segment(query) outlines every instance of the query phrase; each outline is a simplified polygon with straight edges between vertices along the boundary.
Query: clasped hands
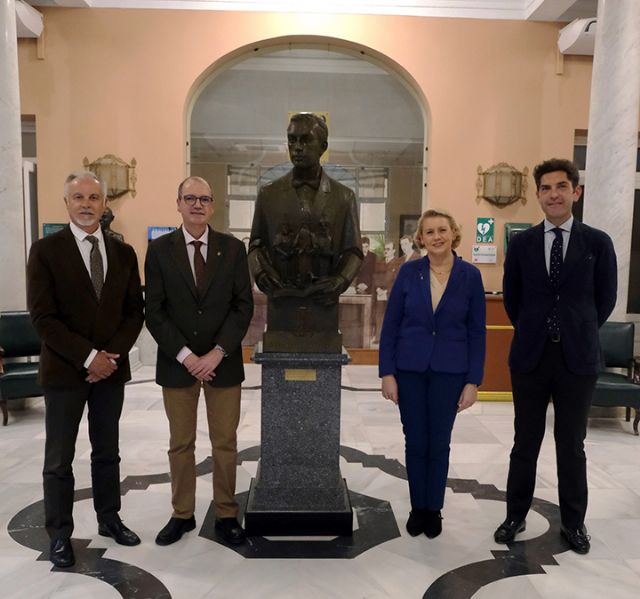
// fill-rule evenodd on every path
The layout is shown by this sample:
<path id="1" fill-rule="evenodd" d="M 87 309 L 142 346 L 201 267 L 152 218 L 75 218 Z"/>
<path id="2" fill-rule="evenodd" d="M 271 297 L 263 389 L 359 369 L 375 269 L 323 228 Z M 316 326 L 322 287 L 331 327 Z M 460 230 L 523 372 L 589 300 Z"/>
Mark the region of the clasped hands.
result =
<path id="1" fill-rule="evenodd" d="M 211 381 L 216 375 L 215 371 L 222 360 L 224 356 L 223 352 L 215 348 L 200 357 L 193 353 L 189 354 L 182 363 L 191 375 L 200 381 Z"/>
<path id="2" fill-rule="evenodd" d="M 87 368 L 88 376 L 85 378 L 86 382 L 93 383 L 106 379 L 116 371 L 118 367 L 116 361 L 121 355 L 104 351 L 98 352 Z"/>

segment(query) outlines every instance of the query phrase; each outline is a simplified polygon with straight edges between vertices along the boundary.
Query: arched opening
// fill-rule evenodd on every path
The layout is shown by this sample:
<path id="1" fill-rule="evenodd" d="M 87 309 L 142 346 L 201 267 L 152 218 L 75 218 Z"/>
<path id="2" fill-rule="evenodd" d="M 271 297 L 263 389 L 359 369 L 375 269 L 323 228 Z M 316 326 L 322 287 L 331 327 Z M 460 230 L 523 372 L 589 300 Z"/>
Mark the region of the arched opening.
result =
<path id="1" fill-rule="evenodd" d="M 217 199 L 213 227 L 242 239 L 249 237 L 255 200 L 259 186 L 291 169 L 286 146 L 286 130 L 290 114 L 307 111 L 325 114 L 329 128 L 329 147 L 323 165 L 330 175 L 352 188 L 358 198 L 361 234 L 368 239 L 372 272 L 364 287 L 356 285 L 344 295 L 341 310 L 341 327 L 347 347 L 371 349 L 376 347 L 388 291 L 403 260 L 417 257 L 403 236 L 412 235 L 422 207 L 425 183 L 427 135 L 426 109 L 402 76 L 363 52 L 338 47 L 333 44 L 293 43 L 246 51 L 204 77 L 194 91 L 187 117 L 188 127 L 188 171 L 209 181 Z M 259 336 L 261 323 L 256 321 L 245 342 L 252 345 Z"/>

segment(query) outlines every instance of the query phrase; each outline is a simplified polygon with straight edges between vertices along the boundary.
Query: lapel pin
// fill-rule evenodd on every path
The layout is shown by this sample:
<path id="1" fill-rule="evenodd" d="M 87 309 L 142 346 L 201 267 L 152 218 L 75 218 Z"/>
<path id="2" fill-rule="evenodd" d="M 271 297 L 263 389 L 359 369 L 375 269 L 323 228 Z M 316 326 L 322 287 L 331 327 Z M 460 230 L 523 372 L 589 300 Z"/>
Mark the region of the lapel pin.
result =
<path id="1" fill-rule="evenodd" d="M 217 256 L 221 256 L 221 252 L 218 251 L 217 254 Z"/>

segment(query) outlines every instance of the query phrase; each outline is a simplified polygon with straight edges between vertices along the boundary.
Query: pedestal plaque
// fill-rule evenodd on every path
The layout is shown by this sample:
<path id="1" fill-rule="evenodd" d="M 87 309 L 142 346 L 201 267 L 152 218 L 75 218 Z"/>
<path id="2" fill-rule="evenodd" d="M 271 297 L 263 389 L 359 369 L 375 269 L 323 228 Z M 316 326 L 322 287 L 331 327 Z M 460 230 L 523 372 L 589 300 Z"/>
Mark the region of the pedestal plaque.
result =
<path id="1" fill-rule="evenodd" d="M 340 353 L 315 353 L 263 352 L 259 345 L 253 360 L 262 365 L 261 455 L 256 478 L 252 480 L 245 515 L 245 527 L 249 535 L 352 535 L 352 512 L 347 487 L 339 468 L 341 367 L 350 360 L 345 350 Z"/>

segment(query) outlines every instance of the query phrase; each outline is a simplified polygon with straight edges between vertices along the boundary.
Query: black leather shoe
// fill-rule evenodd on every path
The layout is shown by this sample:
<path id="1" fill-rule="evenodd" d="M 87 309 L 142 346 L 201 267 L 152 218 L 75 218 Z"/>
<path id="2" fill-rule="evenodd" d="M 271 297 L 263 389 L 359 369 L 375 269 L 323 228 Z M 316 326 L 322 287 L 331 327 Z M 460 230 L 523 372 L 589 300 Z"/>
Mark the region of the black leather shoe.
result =
<path id="1" fill-rule="evenodd" d="M 520 520 L 516 521 L 507 519 L 498 527 L 494 534 L 494 539 L 496 543 L 505 544 L 512 542 L 517 534 L 526 530 L 526 520 Z"/>
<path id="2" fill-rule="evenodd" d="M 134 546 L 140 544 L 141 541 L 138 535 L 125 526 L 123 522 L 119 520 L 116 520 L 111 522 L 100 522 L 98 525 L 98 531 L 99 535 L 112 538 L 119 544 L 125 546 Z"/>
<path id="3" fill-rule="evenodd" d="M 215 528 L 220 532 L 227 543 L 234 545 L 238 545 L 244 543 L 246 539 L 246 535 L 244 529 L 241 527 L 236 518 L 221 518 L 215 520 Z"/>
<path id="4" fill-rule="evenodd" d="M 562 526 L 560 531 L 562 536 L 566 539 L 571 549 L 575 552 L 583 555 L 588 553 L 590 549 L 590 537 L 587 533 L 585 526 L 584 525 L 577 529 L 569 529 Z"/>
<path id="5" fill-rule="evenodd" d="M 429 538 L 434 538 L 441 534 L 442 530 L 442 518 L 440 510 L 425 510 L 424 530 L 424 534 Z"/>
<path id="6" fill-rule="evenodd" d="M 71 542 L 69 538 L 62 539 L 53 539 L 50 546 L 50 560 L 54 566 L 61 568 L 67 568 L 73 566 L 75 563 L 75 558 Z"/>
<path id="7" fill-rule="evenodd" d="M 406 529 L 409 534 L 414 537 L 419 535 L 423 533 L 424 529 L 425 517 L 425 509 L 415 509 L 410 512 L 409 517 L 406 524 Z"/>
<path id="8" fill-rule="evenodd" d="M 178 541 L 183 535 L 185 533 L 194 529 L 196 525 L 195 518 L 192 516 L 191 518 L 183 519 L 171 517 L 169 521 L 157 535 L 155 541 L 159 545 L 164 546 L 172 544 Z"/>

